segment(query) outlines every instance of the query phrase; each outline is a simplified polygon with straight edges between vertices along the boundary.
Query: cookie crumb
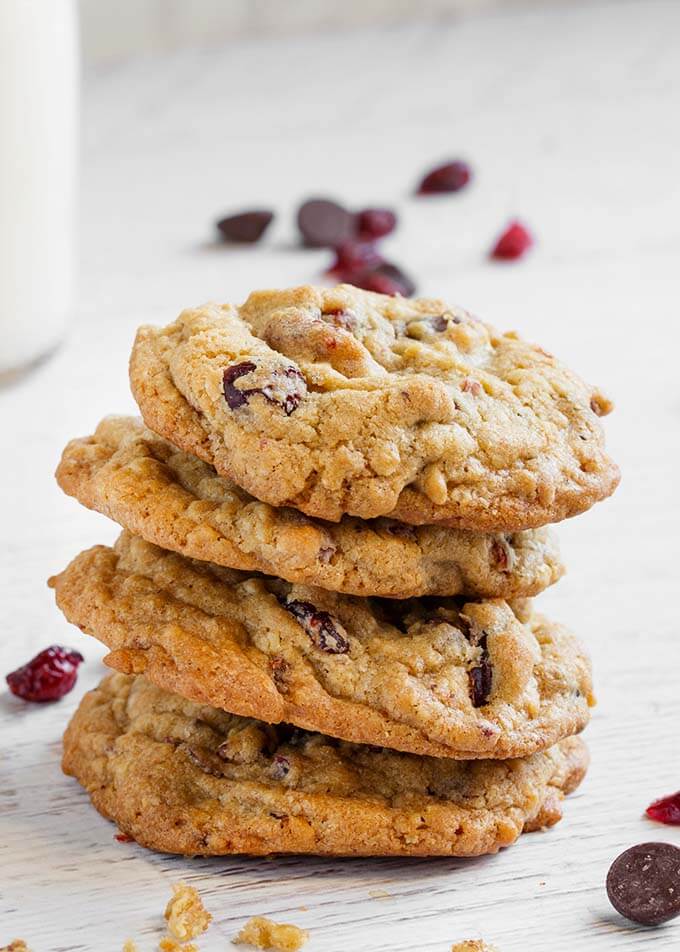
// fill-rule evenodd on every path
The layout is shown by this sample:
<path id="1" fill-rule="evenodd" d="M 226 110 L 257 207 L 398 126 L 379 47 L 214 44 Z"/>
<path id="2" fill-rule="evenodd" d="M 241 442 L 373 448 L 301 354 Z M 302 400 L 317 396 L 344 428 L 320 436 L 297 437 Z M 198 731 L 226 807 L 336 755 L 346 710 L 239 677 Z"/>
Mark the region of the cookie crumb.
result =
<path id="1" fill-rule="evenodd" d="M 243 944 L 264 950 L 272 949 L 278 952 L 296 952 L 305 944 L 309 937 L 308 932 L 294 925 L 288 924 L 278 924 L 264 917 L 255 916 L 249 920 L 232 941 L 236 944 Z"/>
<path id="2" fill-rule="evenodd" d="M 498 952 L 497 948 L 489 945 L 480 939 L 469 939 L 453 945 L 450 952 Z"/>
<path id="3" fill-rule="evenodd" d="M 14 939 L 7 945 L 0 948 L 0 952 L 31 952 L 31 951 L 23 939 Z"/>
<path id="4" fill-rule="evenodd" d="M 168 930 L 172 938 L 185 942 L 198 936 L 206 931 L 212 919 L 211 914 L 206 910 L 196 889 L 181 882 L 172 886 L 173 894 L 166 907 L 164 915 L 168 925 Z"/>
<path id="5" fill-rule="evenodd" d="M 183 944 L 180 943 L 170 936 L 166 936 L 160 940 L 158 948 L 159 948 L 160 952 L 198 952 L 198 946 L 193 943 Z"/>
<path id="6" fill-rule="evenodd" d="M 131 939 L 126 939 L 123 946 L 122 952 L 138 952 L 138 948 L 135 942 Z"/>
<path id="7" fill-rule="evenodd" d="M 387 891 L 383 889 L 368 890 L 368 897 L 375 899 L 380 899 L 391 898 L 392 894 Z"/>

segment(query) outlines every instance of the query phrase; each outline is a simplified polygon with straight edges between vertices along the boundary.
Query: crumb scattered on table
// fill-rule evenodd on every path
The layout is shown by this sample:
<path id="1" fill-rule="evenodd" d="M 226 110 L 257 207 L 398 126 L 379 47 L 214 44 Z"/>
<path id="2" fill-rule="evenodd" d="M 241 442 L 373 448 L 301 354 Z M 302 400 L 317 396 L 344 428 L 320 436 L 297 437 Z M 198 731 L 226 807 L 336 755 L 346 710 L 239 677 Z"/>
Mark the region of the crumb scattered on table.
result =
<path id="1" fill-rule="evenodd" d="M 168 930 L 172 938 L 185 942 L 198 936 L 206 931 L 212 919 L 211 914 L 206 910 L 196 889 L 181 882 L 173 885 L 173 895 L 166 907 L 164 914 L 168 924 Z"/>
<path id="2" fill-rule="evenodd" d="M 14 939 L 7 945 L 0 948 L 0 952 L 31 952 L 31 951 L 23 939 Z"/>
<path id="3" fill-rule="evenodd" d="M 455 944 L 451 947 L 451 952 L 498 952 L 495 946 L 488 945 L 482 939 L 468 939 Z"/>
<path id="4" fill-rule="evenodd" d="M 383 889 L 368 890 L 368 897 L 375 899 L 380 899 L 391 898 L 392 894 L 387 891 Z"/>
<path id="5" fill-rule="evenodd" d="M 135 942 L 131 939 L 127 939 L 124 943 L 122 952 L 138 952 L 138 948 Z"/>
<path id="6" fill-rule="evenodd" d="M 245 944 L 256 948 L 268 950 L 272 949 L 278 952 L 296 952 L 305 944 L 309 937 L 309 932 L 291 924 L 278 924 L 264 917 L 257 916 L 250 919 L 233 940 L 234 944 Z"/>
<path id="7" fill-rule="evenodd" d="M 198 952 L 198 946 L 193 943 L 184 944 L 178 942 L 170 936 L 166 936 L 160 940 L 158 948 L 159 948 L 160 952 Z"/>

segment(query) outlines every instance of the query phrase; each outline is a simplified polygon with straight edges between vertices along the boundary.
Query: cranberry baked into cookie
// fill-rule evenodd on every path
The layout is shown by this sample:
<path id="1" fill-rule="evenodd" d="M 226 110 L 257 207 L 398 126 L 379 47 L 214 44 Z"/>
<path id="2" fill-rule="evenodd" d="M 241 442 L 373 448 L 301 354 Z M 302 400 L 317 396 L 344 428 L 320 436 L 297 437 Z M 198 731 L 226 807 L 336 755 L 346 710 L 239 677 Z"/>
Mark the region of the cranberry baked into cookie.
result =
<path id="1" fill-rule="evenodd" d="M 286 722 L 349 740 L 423 754 L 463 759 L 520 757 L 548 747 L 587 725 L 592 697 L 590 663 L 581 645 L 568 631 L 531 612 L 525 603 L 428 598 L 402 601 L 353 597 L 224 568 L 171 553 L 124 532 L 113 549 L 101 545 L 80 554 L 62 573 L 49 581 L 66 618 L 110 647 L 107 664 L 125 673 L 144 674 L 151 682 L 193 700 L 273 723 Z"/>
<path id="2" fill-rule="evenodd" d="M 420 595 L 464 595 L 474 597 L 507 597 L 535 595 L 558 579 L 563 572 L 555 536 L 546 528 L 506 534 L 483 534 L 437 526 L 415 527 L 384 518 L 367 521 L 345 516 L 338 524 L 316 520 L 288 507 L 278 509 L 253 498 L 227 478 L 219 476 L 211 466 L 179 450 L 130 417 L 109 417 L 101 422 L 92 436 L 73 440 L 66 446 L 56 474 L 59 485 L 84 505 L 105 514 L 148 541 L 187 556 L 238 569 L 259 571 L 295 582 L 351 594 L 405 598 Z"/>
<path id="3" fill-rule="evenodd" d="M 209 305 L 184 312 L 168 328 L 141 327 L 134 345 L 130 367 L 131 386 L 147 425 L 181 449 L 199 456 L 258 498 L 274 506 L 292 506 L 312 516 L 337 521 L 345 514 L 368 518 L 387 515 L 410 524 L 440 523 L 474 531 L 511 531 L 535 527 L 580 513 L 612 492 L 620 479 L 617 468 L 605 453 L 599 417 L 610 411 L 610 401 L 544 351 L 511 333 L 504 334 L 441 300 L 392 298 L 341 285 L 333 290 L 310 287 L 253 293 L 242 307 Z"/>
<path id="4" fill-rule="evenodd" d="M 587 751 L 581 739 L 571 738 L 523 760 L 471 762 L 435 759 L 340 742 L 320 735 L 246 719 L 167 693 L 141 678 L 112 675 L 84 697 L 64 736 L 63 768 L 86 788 L 96 809 L 142 845 L 161 851 L 191 855 L 302 853 L 334 855 L 432 855 L 471 856 L 493 852 L 514 842 L 521 833 L 553 825 L 561 818 L 561 799 L 578 785 L 587 768 Z"/>

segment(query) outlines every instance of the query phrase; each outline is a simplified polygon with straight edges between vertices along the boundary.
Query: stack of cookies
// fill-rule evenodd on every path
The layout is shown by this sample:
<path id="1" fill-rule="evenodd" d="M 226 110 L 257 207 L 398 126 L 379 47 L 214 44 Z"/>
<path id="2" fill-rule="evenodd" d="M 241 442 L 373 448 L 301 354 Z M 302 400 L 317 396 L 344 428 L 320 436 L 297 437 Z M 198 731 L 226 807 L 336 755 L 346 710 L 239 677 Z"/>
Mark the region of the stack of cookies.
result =
<path id="1" fill-rule="evenodd" d="M 563 798 L 584 776 L 588 754 L 578 735 L 588 720 L 593 693 L 588 656 L 572 633 L 536 612 L 531 600 L 564 571 L 548 524 L 583 511 L 615 489 L 619 472 L 604 451 L 599 417 L 611 409 L 607 399 L 544 351 L 438 300 L 392 298 L 343 286 L 254 293 L 242 307 L 213 305 L 186 311 L 169 327 L 139 329 L 130 362 L 131 385 L 144 421 L 116 416 L 66 447 L 56 477 L 67 494 L 118 522 L 124 530 L 113 548 L 98 546 L 82 553 L 51 583 L 65 617 L 108 646 L 107 664 L 116 671 L 85 697 L 65 734 L 64 769 L 87 789 L 96 808 L 141 845 L 184 854 L 269 853 L 471 855 L 495 851 L 525 832 L 557 822 Z"/>

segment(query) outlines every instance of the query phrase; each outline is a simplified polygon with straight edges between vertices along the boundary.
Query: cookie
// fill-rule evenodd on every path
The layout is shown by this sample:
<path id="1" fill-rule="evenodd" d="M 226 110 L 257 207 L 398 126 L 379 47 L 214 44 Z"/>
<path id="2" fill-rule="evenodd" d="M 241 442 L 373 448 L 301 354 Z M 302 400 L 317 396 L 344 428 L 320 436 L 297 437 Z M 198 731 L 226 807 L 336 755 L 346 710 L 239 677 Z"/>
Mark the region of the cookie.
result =
<path id="1" fill-rule="evenodd" d="M 226 569 L 181 557 L 123 532 L 114 549 L 99 546 L 82 553 L 50 583 L 56 590 L 57 603 L 68 619 L 112 649 L 106 663 L 124 673 L 141 673 L 163 688 L 228 711 L 274 723 L 283 721 L 345 739 L 423 754 L 464 759 L 521 756 L 545 748 L 586 726 L 592 701 L 590 663 L 573 635 L 537 615 L 523 623 L 504 600 L 469 602 L 454 599 L 396 600 L 363 599 Z M 528 611 L 522 600 L 517 610 Z"/>
<path id="2" fill-rule="evenodd" d="M 617 468 L 605 453 L 599 417 L 611 411 L 610 401 L 541 349 L 522 340 L 514 333 L 502 334 L 463 311 L 435 299 L 402 299 L 340 286 L 334 289 L 301 288 L 253 293 L 242 307 L 210 305 L 184 312 L 167 328 L 142 327 L 137 334 L 130 363 L 131 387 L 148 426 L 180 448 L 208 462 L 259 499 L 275 506 L 292 506 L 312 516 L 337 522 L 344 513 L 366 519 L 387 515 L 413 525 L 439 523 L 476 532 L 514 531 L 541 526 L 580 513 L 612 492 L 620 479 Z"/>
<path id="3" fill-rule="evenodd" d="M 563 572 L 554 535 L 546 529 L 488 535 L 440 527 L 411 527 L 385 518 L 368 522 L 346 516 L 338 523 L 321 522 L 290 508 L 277 509 L 256 500 L 204 462 L 173 447 L 131 417 L 109 417 L 100 423 L 93 436 L 71 441 L 65 449 L 56 474 L 59 486 L 86 506 L 107 515 L 150 542 L 191 557 L 242 570 L 259 571 L 295 582 L 352 594 L 403 598 L 422 595 L 465 595 L 475 597 L 506 597 L 534 595 L 559 578 Z"/>
<path id="4" fill-rule="evenodd" d="M 514 842 L 522 832 L 550 826 L 560 819 L 562 796 L 577 787 L 587 767 L 587 750 L 580 738 L 570 738 L 529 758 L 505 761 L 455 761 L 405 754 L 337 741 L 324 736 L 235 716 L 163 691 L 142 678 L 111 675 L 84 697 L 64 736 L 63 769 L 85 787 L 95 807 L 141 845 L 166 852 L 194 855 L 297 853 L 353 855 L 430 855 L 471 856 L 493 852 Z"/>

